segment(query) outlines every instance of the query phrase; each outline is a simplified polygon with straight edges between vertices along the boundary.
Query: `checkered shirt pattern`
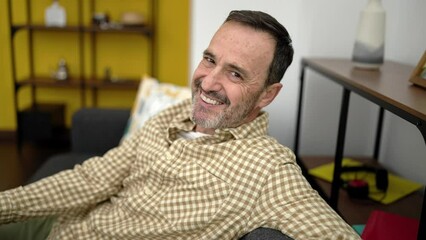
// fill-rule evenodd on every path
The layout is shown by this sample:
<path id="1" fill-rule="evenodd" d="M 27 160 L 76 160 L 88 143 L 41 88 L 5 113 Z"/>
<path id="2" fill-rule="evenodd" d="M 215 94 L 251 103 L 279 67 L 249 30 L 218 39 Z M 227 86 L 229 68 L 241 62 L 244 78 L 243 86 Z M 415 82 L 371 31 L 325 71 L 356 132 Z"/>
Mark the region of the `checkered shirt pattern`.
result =
<path id="1" fill-rule="evenodd" d="M 252 122 L 236 128 L 219 129 L 212 135 L 190 140 L 179 138 L 179 131 L 192 131 L 195 125 L 190 119 L 192 101 L 188 100 L 164 111 L 147 122 L 137 134 L 101 157 L 94 157 L 75 167 L 29 185 L 6 191 L 0 194 L 0 223 L 24 220 L 30 217 L 56 215 L 57 220 L 48 239 L 125 239 L 170 240 L 185 239 L 238 239 L 246 233 L 261 226 L 278 229 L 294 239 L 359 239 L 358 235 L 332 210 L 310 186 L 302 175 L 291 150 L 281 145 L 267 134 L 268 117 L 265 111 Z"/>

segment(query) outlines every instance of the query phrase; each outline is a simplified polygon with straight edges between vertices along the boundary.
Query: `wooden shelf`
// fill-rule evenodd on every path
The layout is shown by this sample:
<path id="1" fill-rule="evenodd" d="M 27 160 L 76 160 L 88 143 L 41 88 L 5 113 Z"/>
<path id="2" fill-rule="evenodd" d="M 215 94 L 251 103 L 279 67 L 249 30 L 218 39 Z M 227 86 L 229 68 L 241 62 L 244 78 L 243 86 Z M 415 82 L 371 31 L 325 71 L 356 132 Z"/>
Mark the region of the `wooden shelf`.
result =
<path id="1" fill-rule="evenodd" d="M 140 34 L 148 36 L 152 36 L 152 29 L 148 26 L 142 25 L 144 26 L 139 26 L 120 25 L 103 28 L 94 25 L 92 26 L 65 26 L 63 27 L 47 26 L 40 24 L 36 24 L 32 25 L 11 25 L 12 33 L 22 29 L 42 31 L 63 32 L 85 32 L 108 33 L 127 33 Z"/>
<path id="2" fill-rule="evenodd" d="M 140 81 L 139 79 L 125 79 L 114 82 L 112 81 L 92 81 L 86 84 L 91 88 L 104 89 L 108 89 L 127 90 L 137 90 L 139 85 Z"/>
<path id="3" fill-rule="evenodd" d="M 423 198 L 422 194 L 419 192 L 415 192 L 391 204 L 386 205 L 370 200 L 365 200 L 350 198 L 345 190 L 340 189 L 338 207 L 339 212 L 346 221 L 350 224 L 365 224 L 367 221 L 370 214 L 373 210 L 380 210 L 397 214 L 403 216 L 413 218 L 420 219 L 420 216 Z M 321 165 L 333 162 L 335 160 L 330 157 L 304 156 L 303 155 L 302 160 L 307 169 L 311 169 Z M 325 181 L 317 178 L 314 178 L 318 184 L 327 196 L 330 196 L 331 188 L 331 183 Z M 359 158 L 355 157 L 356 160 L 366 163 L 375 164 L 375 161 L 367 158 Z"/>
<path id="4" fill-rule="evenodd" d="M 83 12 L 83 1 L 76 1 L 76 14 L 78 21 L 72 25 L 68 25 L 63 27 L 51 26 L 47 26 L 41 22 L 32 22 L 32 16 L 31 11 L 26 11 L 27 19 L 26 23 L 13 24 L 12 12 L 12 8 L 9 9 L 10 13 L 9 15 L 12 43 L 15 35 L 18 31 L 26 30 L 30 33 L 37 32 L 54 32 L 60 34 L 65 32 L 76 33 L 78 36 L 78 40 L 74 41 L 78 49 L 78 68 L 82 76 L 73 77 L 65 81 L 59 81 L 54 79 L 49 76 L 34 76 L 34 50 L 36 46 L 31 34 L 28 40 L 28 59 L 31 77 L 27 79 L 17 79 L 16 68 L 14 71 L 15 90 L 18 91 L 21 87 L 28 86 L 35 88 L 41 87 L 48 88 L 67 88 L 80 89 L 82 101 L 82 105 L 85 106 L 86 95 L 83 90 L 88 89 L 92 90 L 92 95 L 96 96 L 98 90 L 105 89 L 111 90 L 115 89 L 120 90 L 135 90 L 138 88 L 140 79 L 124 79 L 117 82 L 108 82 L 98 78 L 98 76 L 92 77 L 82 77 L 89 75 L 96 76 L 98 65 L 96 57 L 98 56 L 97 43 L 98 45 L 97 36 L 103 34 L 135 34 L 140 35 L 148 41 L 150 50 L 146 52 L 148 58 L 151 63 L 151 68 L 150 75 L 155 76 L 155 59 L 156 55 L 155 50 L 154 37 L 155 15 L 157 11 L 157 6 L 156 1 L 151 0 L 150 5 L 148 10 L 152 12 L 152 19 L 148 20 L 150 24 L 141 24 L 135 25 L 112 23 L 104 25 L 84 24 L 83 21 L 85 12 Z M 96 0 L 90 0 L 89 6 L 89 14 L 96 12 Z M 91 64 L 91 69 L 87 72 L 85 61 L 88 57 Z M 32 91 L 32 101 L 36 100 L 36 91 Z M 86 43 L 86 38 L 85 34 L 89 34 L 90 43 Z M 31 9 L 32 1 L 28 1 L 26 7 Z M 15 57 L 15 48 L 12 44 L 12 56 Z M 88 55 L 85 51 L 88 45 L 90 52 Z M 12 5 L 12 0 L 9 0 L 9 5 Z M 94 101 L 95 105 L 97 101 Z"/>
<path id="5" fill-rule="evenodd" d="M 80 88 L 82 85 L 82 79 L 78 78 L 74 78 L 72 77 L 66 80 L 57 80 L 53 78 L 46 76 L 42 76 L 38 77 L 34 77 L 29 79 L 21 80 L 16 82 L 16 85 L 18 88 L 24 86 L 44 87 L 49 88 Z"/>
<path id="6" fill-rule="evenodd" d="M 94 26 L 86 27 L 83 28 L 83 31 L 91 32 L 104 33 L 127 33 L 142 34 L 147 36 L 151 36 L 152 34 L 152 29 L 148 26 L 132 26 L 120 25 L 117 27 L 113 27 L 102 28 L 98 26 Z"/>
<path id="7" fill-rule="evenodd" d="M 30 30 L 47 31 L 67 32 L 77 32 L 81 30 L 81 27 L 79 26 L 75 26 L 55 27 L 52 26 L 52 27 L 39 24 L 31 24 L 33 25 L 26 24 L 18 25 L 20 24 L 16 25 L 13 25 L 11 26 L 12 30 L 12 32 L 15 32 L 22 29 Z"/>
<path id="8" fill-rule="evenodd" d="M 100 89 L 106 89 L 129 90 L 137 90 L 139 86 L 140 79 L 126 79 L 115 81 L 116 82 L 111 81 L 93 80 L 88 79 L 76 78 L 72 77 L 66 80 L 57 80 L 53 78 L 46 76 L 41 76 L 28 79 L 21 80 L 16 82 L 16 87 L 18 88 L 26 86 L 42 87 L 49 88 L 80 88 L 84 86 L 89 88 Z"/>

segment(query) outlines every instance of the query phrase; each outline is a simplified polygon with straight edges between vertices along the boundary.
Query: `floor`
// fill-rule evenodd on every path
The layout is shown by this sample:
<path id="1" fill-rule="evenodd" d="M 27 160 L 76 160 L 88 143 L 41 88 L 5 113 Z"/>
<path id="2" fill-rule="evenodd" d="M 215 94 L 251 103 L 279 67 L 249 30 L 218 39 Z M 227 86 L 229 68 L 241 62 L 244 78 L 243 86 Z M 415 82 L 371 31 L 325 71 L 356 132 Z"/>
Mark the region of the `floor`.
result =
<path id="1" fill-rule="evenodd" d="M 17 143 L 13 141 L 1 140 L 0 143 L 0 191 L 16 187 L 25 183 L 26 181 L 48 157 L 54 154 L 68 151 L 69 147 L 67 145 L 43 144 L 36 144 L 29 142 L 23 144 L 19 151 L 18 148 Z"/>

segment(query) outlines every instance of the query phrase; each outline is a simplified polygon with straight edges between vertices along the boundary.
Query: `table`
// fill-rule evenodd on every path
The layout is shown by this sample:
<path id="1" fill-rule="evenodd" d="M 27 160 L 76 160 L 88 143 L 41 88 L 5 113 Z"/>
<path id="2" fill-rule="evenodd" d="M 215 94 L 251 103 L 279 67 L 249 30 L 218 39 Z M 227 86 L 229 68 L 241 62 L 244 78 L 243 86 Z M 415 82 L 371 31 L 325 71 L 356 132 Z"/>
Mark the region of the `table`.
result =
<path id="1" fill-rule="evenodd" d="M 382 128 L 384 110 L 389 111 L 409 122 L 417 127 L 422 135 L 426 145 L 426 90 L 411 84 L 408 80 L 414 68 L 415 67 L 391 61 L 387 61 L 376 71 L 355 68 L 350 59 L 326 58 L 303 58 L 301 62 L 299 101 L 294 152 L 299 157 L 299 147 L 301 116 L 303 101 L 303 94 L 305 77 L 305 73 L 308 68 L 324 76 L 328 79 L 342 86 L 343 92 L 341 103 L 337 141 L 334 159 L 335 164 L 329 204 L 337 211 L 337 205 L 340 186 L 340 175 L 342 166 L 342 162 L 350 95 L 353 92 L 366 99 L 376 104 L 380 107 L 379 116 L 376 133 L 376 137 L 373 158 L 378 159 Z M 426 239 L 426 197 L 423 197 L 423 202 L 418 235 L 418 239 Z"/>

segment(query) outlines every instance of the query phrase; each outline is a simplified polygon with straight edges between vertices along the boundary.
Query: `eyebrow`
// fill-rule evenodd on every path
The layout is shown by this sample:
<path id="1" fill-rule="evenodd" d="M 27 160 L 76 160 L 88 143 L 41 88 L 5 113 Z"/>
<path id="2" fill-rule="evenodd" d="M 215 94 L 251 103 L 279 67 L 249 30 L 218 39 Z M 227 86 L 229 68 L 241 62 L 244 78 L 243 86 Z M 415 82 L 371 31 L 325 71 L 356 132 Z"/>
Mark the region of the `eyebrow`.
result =
<path id="1" fill-rule="evenodd" d="M 231 69 L 235 70 L 240 73 L 243 77 L 245 77 L 249 76 L 249 75 L 248 71 L 241 67 L 235 64 L 230 63 L 226 63 L 226 66 Z M 216 57 L 213 53 L 206 49 L 206 50 L 203 51 L 203 55 L 206 56 L 210 57 L 214 59 L 216 59 Z"/>

